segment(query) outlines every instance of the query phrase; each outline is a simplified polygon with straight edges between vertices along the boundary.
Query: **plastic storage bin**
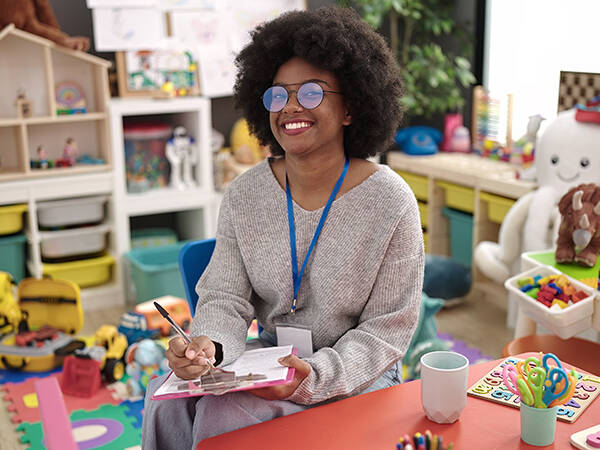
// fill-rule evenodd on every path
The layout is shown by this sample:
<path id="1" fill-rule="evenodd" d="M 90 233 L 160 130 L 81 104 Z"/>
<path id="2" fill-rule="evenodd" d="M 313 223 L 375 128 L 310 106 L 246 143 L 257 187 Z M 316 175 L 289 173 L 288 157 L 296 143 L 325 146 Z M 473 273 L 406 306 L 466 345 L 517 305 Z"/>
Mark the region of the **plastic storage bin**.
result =
<path id="1" fill-rule="evenodd" d="M 113 257 L 109 255 L 104 255 L 99 257 L 62 263 L 43 263 L 43 274 L 49 275 L 53 278 L 70 280 L 77 284 L 82 288 L 100 285 L 108 282 L 111 278 L 111 268 L 115 261 Z"/>
<path id="2" fill-rule="evenodd" d="M 175 231 L 168 228 L 149 228 L 147 229 L 131 230 L 131 248 L 134 249 L 139 248 L 154 247 L 177 244 L 177 234 Z"/>
<path id="3" fill-rule="evenodd" d="M 26 238 L 24 234 L 19 234 L 17 235 L 4 237 L 0 237 L 0 271 L 6 272 L 10 273 L 15 281 L 18 282 L 25 277 L 25 264 Z"/>
<path id="4" fill-rule="evenodd" d="M 171 125 L 158 123 L 144 123 L 140 124 L 125 124 L 123 131 L 126 167 L 127 191 L 133 193 L 139 193 L 154 188 L 166 187 L 169 181 L 170 165 L 165 154 L 166 144 L 172 133 Z"/>
<path id="5" fill-rule="evenodd" d="M 107 200 L 107 196 L 95 196 L 93 197 L 83 197 L 64 200 L 41 202 L 37 203 L 37 213 L 39 225 L 45 228 L 63 227 L 83 224 L 100 223 L 104 218 L 104 205 Z"/>
<path id="6" fill-rule="evenodd" d="M 428 197 L 428 178 L 424 176 L 418 175 L 403 171 L 395 170 L 406 182 L 410 187 L 418 200 L 427 201 Z"/>
<path id="7" fill-rule="evenodd" d="M 504 218 L 510 209 L 514 204 L 515 200 L 492 194 L 484 192 L 480 192 L 480 197 L 483 201 L 487 202 L 488 219 L 492 222 L 500 224 L 503 222 Z"/>
<path id="8" fill-rule="evenodd" d="M 470 267 L 472 256 L 473 222 L 473 217 L 469 214 L 449 208 L 443 208 L 441 213 L 449 219 L 450 229 L 450 249 L 451 257 L 464 264 Z"/>
<path id="9" fill-rule="evenodd" d="M 505 282 L 505 286 L 509 291 L 511 298 L 517 301 L 521 310 L 532 319 L 563 339 L 567 339 L 587 330 L 592 326 L 592 315 L 594 311 L 594 289 L 568 276 L 569 281 L 574 287 L 587 293 L 588 297 L 559 311 L 554 311 L 529 296 L 520 290 L 518 284 L 519 279 L 538 275 L 545 276 L 553 274 L 561 274 L 561 272 L 548 266 L 537 266 L 510 278 Z"/>
<path id="10" fill-rule="evenodd" d="M 131 275 L 135 286 L 136 294 L 136 299 L 138 303 L 166 295 L 170 295 L 182 298 L 186 298 L 184 287 L 178 264 L 178 259 L 179 253 L 185 242 L 181 242 L 176 244 L 159 247 L 154 247 L 134 249 L 125 254 L 131 265 Z"/>
<path id="11" fill-rule="evenodd" d="M 442 181 L 437 181 L 436 184 L 445 189 L 445 195 L 446 205 L 451 208 L 470 213 L 473 213 L 474 209 L 474 189 Z"/>
<path id="12" fill-rule="evenodd" d="M 73 257 L 96 254 L 106 250 L 107 239 L 107 235 L 110 229 L 108 225 L 102 223 L 102 225 L 64 230 L 44 232 L 40 233 L 41 241 L 41 254 L 42 258 L 47 259 L 72 258 Z"/>
<path id="13" fill-rule="evenodd" d="M 23 214 L 27 209 L 27 204 L 18 204 L 16 205 L 0 206 L 0 235 L 6 235 L 20 232 L 23 228 Z"/>

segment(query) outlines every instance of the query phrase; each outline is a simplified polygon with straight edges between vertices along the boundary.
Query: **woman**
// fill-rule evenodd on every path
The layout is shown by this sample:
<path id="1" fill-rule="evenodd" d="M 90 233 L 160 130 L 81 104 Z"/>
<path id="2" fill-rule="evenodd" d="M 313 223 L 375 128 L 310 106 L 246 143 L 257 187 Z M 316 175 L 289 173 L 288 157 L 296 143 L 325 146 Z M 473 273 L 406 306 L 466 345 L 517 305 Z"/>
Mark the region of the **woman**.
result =
<path id="1" fill-rule="evenodd" d="M 163 379 L 156 379 L 148 389 L 143 431 L 143 449 L 191 448 L 207 437 L 306 409 L 310 406 L 401 383 L 401 360 L 417 325 L 424 263 L 423 243 L 416 200 L 404 181 L 387 167 L 366 160 L 386 148 L 400 120 L 401 84 L 398 69 L 383 39 L 368 27 L 351 9 L 325 8 L 314 11 L 292 12 L 258 27 L 236 61 L 239 69 L 235 89 L 236 102 L 249 122 L 250 129 L 275 156 L 236 178 L 225 194 L 220 212 L 215 250 L 209 266 L 197 284 L 199 299 L 191 331 L 192 341 L 188 346 L 182 338 L 171 339 L 167 356 L 171 367 L 180 378 L 196 378 L 205 372 L 212 358 L 216 365 L 230 363 L 244 351 L 247 328 L 255 316 L 264 329 L 260 336 L 264 345 L 276 345 L 278 333 L 285 327 L 303 331 L 314 353 L 301 357 L 291 355 L 280 360 L 283 365 L 296 368 L 294 380 L 288 384 L 226 395 L 155 401 L 148 400 Z"/>

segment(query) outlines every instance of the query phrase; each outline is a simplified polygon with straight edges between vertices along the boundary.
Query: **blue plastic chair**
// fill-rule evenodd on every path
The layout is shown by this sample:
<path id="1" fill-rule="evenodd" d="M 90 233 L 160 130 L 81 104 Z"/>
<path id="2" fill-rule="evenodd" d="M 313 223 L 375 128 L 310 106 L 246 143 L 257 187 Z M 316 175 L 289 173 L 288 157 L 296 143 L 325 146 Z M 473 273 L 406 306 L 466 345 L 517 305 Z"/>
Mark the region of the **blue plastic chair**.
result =
<path id="1" fill-rule="evenodd" d="M 200 277 L 208 265 L 215 247 L 216 241 L 215 237 L 208 239 L 190 242 L 185 244 L 181 249 L 179 253 L 179 266 L 187 299 L 192 315 L 194 314 L 196 308 L 196 304 L 198 300 L 198 296 L 195 290 L 196 285 Z"/>

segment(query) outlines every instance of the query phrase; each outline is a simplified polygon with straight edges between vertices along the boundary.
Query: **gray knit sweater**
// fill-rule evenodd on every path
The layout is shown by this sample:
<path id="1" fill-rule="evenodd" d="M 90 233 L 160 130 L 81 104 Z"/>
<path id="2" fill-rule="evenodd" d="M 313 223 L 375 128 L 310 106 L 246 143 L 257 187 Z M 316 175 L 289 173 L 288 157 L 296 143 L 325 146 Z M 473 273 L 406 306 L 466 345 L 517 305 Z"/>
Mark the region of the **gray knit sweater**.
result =
<path id="1" fill-rule="evenodd" d="M 352 396 L 364 390 L 405 354 L 417 324 L 424 266 L 424 248 L 417 203 L 408 185 L 387 166 L 380 166 L 374 174 L 334 201 L 305 271 L 298 296 L 297 312 L 289 315 L 293 290 L 286 196 L 267 162 L 265 161 L 234 180 L 224 195 L 219 215 L 216 246 L 210 263 L 197 285 L 199 298 L 192 327 L 192 335 L 206 335 L 223 345 L 224 363 L 232 362 L 244 351 L 247 329 L 254 316 L 267 331 L 275 333 L 275 323 L 299 324 L 312 330 L 314 354 L 304 360 L 312 366 L 311 373 L 288 399 L 299 404 L 314 404 L 328 399 Z M 300 269 L 323 209 L 308 211 L 294 203 L 298 264 Z"/>

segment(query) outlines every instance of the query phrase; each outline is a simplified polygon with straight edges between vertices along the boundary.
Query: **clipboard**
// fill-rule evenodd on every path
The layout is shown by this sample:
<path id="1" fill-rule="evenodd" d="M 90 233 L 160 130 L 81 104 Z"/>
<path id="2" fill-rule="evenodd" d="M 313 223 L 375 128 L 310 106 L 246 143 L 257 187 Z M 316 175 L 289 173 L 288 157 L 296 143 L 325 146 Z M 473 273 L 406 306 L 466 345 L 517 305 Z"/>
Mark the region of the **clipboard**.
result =
<path id="1" fill-rule="evenodd" d="M 298 352 L 289 344 L 288 346 L 268 347 L 245 351 L 237 360 L 230 364 L 221 368 L 213 374 L 206 374 L 197 379 L 191 380 L 183 380 L 171 372 L 165 381 L 157 390 L 151 398 L 153 400 L 163 400 L 175 398 L 182 398 L 207 395 L 222 395 L 226 393 L 253 389 L 289 383 L 294 379 L 295 369 L 282 366 L 276 361 L 281 357 Z"/>

